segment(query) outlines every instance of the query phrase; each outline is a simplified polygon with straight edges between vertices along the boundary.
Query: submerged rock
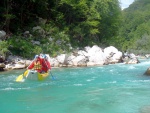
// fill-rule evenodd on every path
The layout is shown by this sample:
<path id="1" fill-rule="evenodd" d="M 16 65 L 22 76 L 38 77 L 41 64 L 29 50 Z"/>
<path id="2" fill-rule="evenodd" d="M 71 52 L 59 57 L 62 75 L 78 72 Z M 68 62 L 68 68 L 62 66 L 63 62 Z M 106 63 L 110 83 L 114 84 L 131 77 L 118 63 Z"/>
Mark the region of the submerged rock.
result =
<path id="1" fill-rule="evenodd" d="M 150 113 L 150 106 L 146 106 L 142 108 L 140 112 L 141 113 Z"/>

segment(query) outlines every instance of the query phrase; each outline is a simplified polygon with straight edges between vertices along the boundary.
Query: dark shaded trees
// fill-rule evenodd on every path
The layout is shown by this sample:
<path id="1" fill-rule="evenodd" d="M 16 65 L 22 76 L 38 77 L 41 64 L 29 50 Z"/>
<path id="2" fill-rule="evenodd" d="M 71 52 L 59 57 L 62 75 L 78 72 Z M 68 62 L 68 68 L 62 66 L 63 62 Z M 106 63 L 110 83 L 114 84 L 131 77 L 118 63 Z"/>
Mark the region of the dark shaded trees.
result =
<path id="1" fill-rule="evenodd" d="M 68 42 L 71 43 L 72 46 L 77 47 L 83 47 L 88 45 L 91 46 L 95 44 L 100 45 L 108 45 L 110 40 L 112 40 L 116 35 L 117 37 L 119 27 L 121 20 L 121 8 L 120 8 L 118 0 L 16 0 L 1 0 L 0 3 L 1 4 L 0 9 L 0 28 L 5 30 L 8 34 L 10 32 L 16 35 L 14 37 L 18 34 L 21 36 L 20 34 L 26 30 L 31 30 L 32 28 L 33 27 L 38 25 L 42 27 L 49 34 L 43 38 L 37 40 L 44 44 L 43 42 L 47 42 L 49 37 L 53 37 L 56 41 L 60 39 Z M 45 25 L 39 25 L 38 21 L 40 17 L 46 20 L 47 20 Z M 24 41 L 24 43 L 33 40 L 37 39 L 36 35 L 32 37 L 29 38 L 31 39 L 25 39 L 28 41 Z M 54 42 L 49 44 L 50 47 L 55 46 L 56 46 Z M 14 42 L 15 38 L 13 38 L 10 42 Z M 23 38 L 19 38 L 20 40 L 24 40 Z M 17 50 L 17 46 L 15 46 L 16 50 Z M 18 50 L 20 50 L 19 46 Z M 55 50 L 58 50 L 58 46 L 57 49 Z"/>

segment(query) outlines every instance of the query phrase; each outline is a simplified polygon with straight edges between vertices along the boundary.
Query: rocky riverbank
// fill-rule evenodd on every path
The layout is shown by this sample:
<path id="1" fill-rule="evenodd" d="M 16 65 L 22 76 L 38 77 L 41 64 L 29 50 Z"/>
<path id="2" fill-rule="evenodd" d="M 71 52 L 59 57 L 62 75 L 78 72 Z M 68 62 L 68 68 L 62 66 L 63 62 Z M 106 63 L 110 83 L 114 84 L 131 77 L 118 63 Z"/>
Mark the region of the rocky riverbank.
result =
<path id="1" fill-rule="evenodd" d="M 108 47 L 107 47 L 103 49 L 100 47 L 96 45 L 92 46 L 94 47 L 90 47 L 88 46 L 86 47 L 82 50 L 76 50 L 71 53 L 65 54 L 61 54 L 57 56 L 54 58 L 49 55 L 50 54 L 45 54 L 47 55 L 52 67 L 75 67 L 92 66 L 101 66 L 110 64 L 114 64 L 123 62 L 127 64 L 133 64 L 140 63 L 138 59 L 138 58 L 142 56 L 136 56 L 132 53 L 133 54 L 124 54 L 116 48 L 112 46 Z M 11 55 L 7 58 L 0 58 L 0 68 L 1 72 L 3 70 L 22 69 L 27 68 L 32 61 L 33 60 L 24 59 L 20 57 L 16 56 L 13 56 Z M 150 56 L 148 54 L 147 57 L 143 56 L 143 58 L 146 58 Z"/>

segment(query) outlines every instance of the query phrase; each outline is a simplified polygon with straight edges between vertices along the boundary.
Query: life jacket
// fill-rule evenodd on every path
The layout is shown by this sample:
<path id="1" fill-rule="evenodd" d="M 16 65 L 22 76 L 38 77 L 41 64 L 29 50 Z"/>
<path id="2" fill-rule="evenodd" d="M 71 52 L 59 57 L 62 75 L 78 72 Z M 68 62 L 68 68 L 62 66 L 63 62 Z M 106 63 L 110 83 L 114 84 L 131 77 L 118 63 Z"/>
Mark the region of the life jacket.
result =
<path id="1" fill-rule="evenodd" d="M 29 67 L 27 68 L 29 69 L 33 69 L 38 71 L 39 72 L 43 71 L 42 70 L 42 61 L 39 57 L 38 60 L 33 61 Z"/>
<path id="2" fill-rule="evenodd" d="M 43 58 L 42 69 L 42 70 L 46 72 L 50 69 L 51 69 L 51 67 L 50 62 L 44 59 Z"/>
<path id="3" fill-rule="evenodd" d="M 35 61 L 34 64 L 34 69 L 36 70 L 40 70 L 42 66 L 40 61 Z"/>

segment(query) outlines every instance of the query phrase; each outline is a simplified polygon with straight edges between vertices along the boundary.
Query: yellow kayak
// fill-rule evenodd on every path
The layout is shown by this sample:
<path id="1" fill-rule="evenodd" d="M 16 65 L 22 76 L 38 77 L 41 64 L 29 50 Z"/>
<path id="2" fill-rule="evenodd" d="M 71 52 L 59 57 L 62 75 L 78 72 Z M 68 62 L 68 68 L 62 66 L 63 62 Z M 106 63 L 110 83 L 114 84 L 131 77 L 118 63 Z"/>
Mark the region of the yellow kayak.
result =
<path id="1" fill-rule="evenodd" d="M 49 72 L 47 73 L 40 73 L 35 70 L 30 70 L 30 71 L 28 75 L 27 79 L 35 80 L 39 80 L 40 81 L 44 80 L 49 76 Z"/>
<path id="2" fill-rule="evenodd" d="M 37 80 L 41 81 L 46 79 L 49 75 L 50 73 L 49 72 L 45 73 L 40 73 L 35 70 L 27 70 L 22 74 L 20 75 L 16 78 L 16 82 L 21 82 L 25 80 L 23 79 Z M 53 77 L 53 76 L 52 75 L 52 77 Z"/>
<path id="3" fill-rule="evenodd" d="M 37 73 L 38 77 L 38 81 L 39 79 L 40 81 L 46 79 L 49 75 L 49 73 Z"/>

